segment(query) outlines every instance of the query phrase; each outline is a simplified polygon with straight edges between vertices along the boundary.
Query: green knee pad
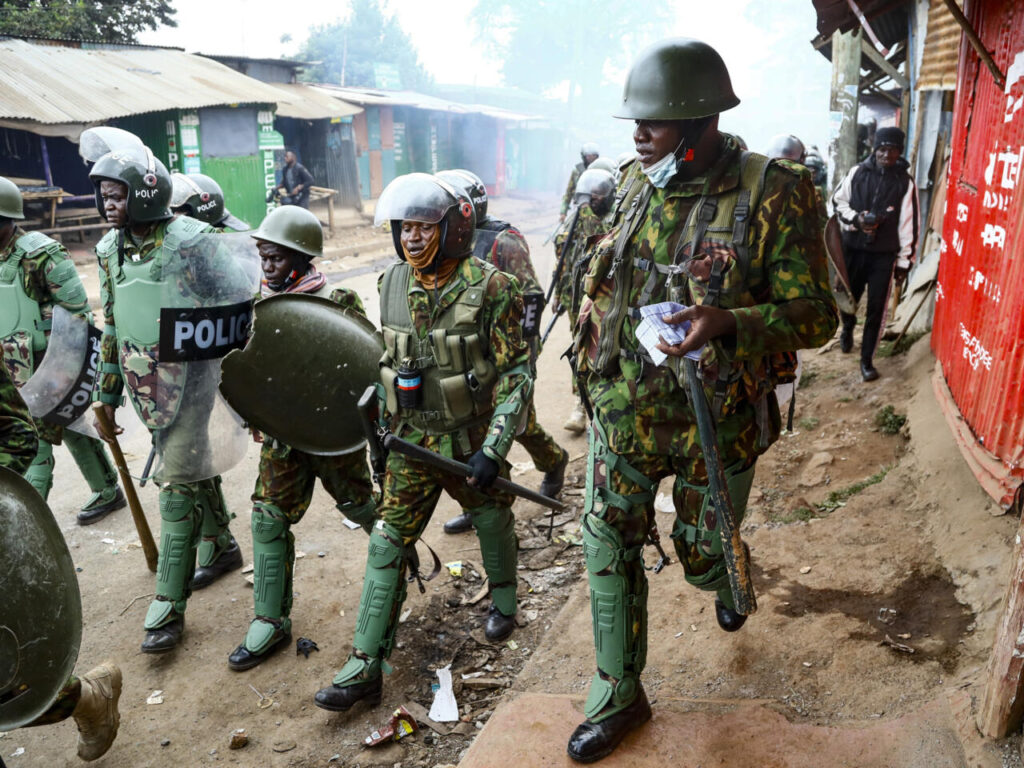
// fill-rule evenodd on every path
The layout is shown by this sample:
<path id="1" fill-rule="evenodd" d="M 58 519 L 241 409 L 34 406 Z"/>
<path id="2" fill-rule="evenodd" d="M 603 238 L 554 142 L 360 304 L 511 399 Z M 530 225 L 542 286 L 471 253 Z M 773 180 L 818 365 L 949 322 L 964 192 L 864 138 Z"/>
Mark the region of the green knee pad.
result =
<path id="1" fill-rule="evenodd" d="M 594 642 L 598 671 L 593 678 L 585 707 L 586 716 L 595 723 L 619 711 L 634 701 L 639 692 L 639 676 L 645 666 L 647 638 L 647 583 L 642 566 L 642 546 L 626 547 L 618 531 L 594 515 L 589 514 L 584 517 L 582 528 L 583 548 L 588 573 Z"/>
<path id="2" fill-rule="evenodd" d="M 349 502 L 337 505 L 338 509 L 350 520 L 360 525 L 368 534 L 371 532 L 376 519 L 376 502 L 371 498 L 360 505 Z"/>
<path id="3" fill-rule="evenodd" d="M 677 553 L 682 561 L 688 560 L 686 554 L 690 546 L 697 544 L 703 558 L 717 561 L 707 572 L 697 575 L 685 574 L 686 581 L 699 589 L 707 591 L 717 591 L 728 587 L 728 576 L 723 558 L 723 551 L 719 521 L 712 504 L 707 487 L 686 486 L 704 493 L 697 526 L 684 523 L 677 517 L 671 536 L 676 544 Z M 736 519 L 735 524 L 739 526 L 745 515 L 746 507 L 754 476 L 756 465 L 740 469 L 728 468 L 726 472 L 727 486 Z"/>
<path id="4" fill-rule="evenodd" d="M 45 501 L 53 485 L 53 472 L 55 464 L 52 445 L 40 438 L 36 455 L 31 464 L 24 474 L 25 478 Z"/>
<path id="5" fill-rule="evenodd" d="M 514 518 L 510 509 L 503 507 L 492 506 L 470 510 L 472 522 L 478 537 L 484 568 L 490 581 L 492 602 L 505 617 L 515 615 L 517 608 L 516 594 L 517 584 L 517 563 L 518 541 L 515 533 Z"/>
<path id="6" fill-rule="evenodd" d="M 117 474 L 108 456 L 103 444 L 100 440 L 76 433 L 70 430 L 64 430 L 64 443 L 70 452 L 82 475 L 95 495 L 109 491 L 112 497 L 117 485 Z"/>
<path id="7" fill-rule="evenodd" d="M 211 565 L 232 542 L 232 536 L 228 526 L 234 516 L 229 512 L 222 492 L 220 475 L 198 483 L 198 502 L 202 510 L 201 521 L 201 539 L 198 549 L 198 564 L 203 567 Z"/>
<path id="8" fill-rule="evenodd" d="M 159 505 L 161 518 L 160 547 L 156 583 L 156 598 L 150 605 L 144 625 L 146 629 L 155 629 L 171 621 L 172 610 L 180 614 L 184 613 L 189 591 L 189 584 L 194 572 L 196 547 L 200 524 L 200 513 L 195 500 L 195 492 L 189 485 L 166 485 L 160 490 Z"/>
<path id="9" fill-rule="evenodd" d="M 292 572 L 294 561 L 294 537 L 290 530 L 290 525 L 282 512 L 273 506 L 257 504 L 253 509 L 251 521 L 254 556 L 254 611 L 257 619 L 251 623 L 244 642 L 245 648 L 254 653 L 261 653 L 273 639 L 277 628 L 273 623 L 258 620 L 262 618 L 277 621 L 285 632 L 290 632 L 290 612 L 292 604 Z"/>
<path id="10" fill-rule="evenodd" d="M 367 562 L 353 644 L 356 649 L 372 659 L 389 657 L 393 648 L 398 613 L 406 596 L 405 567 L 405 550 L 402 538 L 396 529 L 379 519 L 375 524 L 369 538 Z"/>

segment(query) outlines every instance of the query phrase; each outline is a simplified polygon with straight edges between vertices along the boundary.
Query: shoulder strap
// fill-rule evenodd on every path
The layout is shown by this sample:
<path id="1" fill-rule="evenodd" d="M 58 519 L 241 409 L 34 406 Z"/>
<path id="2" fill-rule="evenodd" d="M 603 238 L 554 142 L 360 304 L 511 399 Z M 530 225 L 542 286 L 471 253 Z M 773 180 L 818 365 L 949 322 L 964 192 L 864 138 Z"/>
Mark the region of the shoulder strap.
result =
<path id="1" fill-rule="evenodd" d="M 45 250 L 52 245 L 59 245 L 55 240 L 40 232 L 31 232 L 22 236 L 16 240 L 16 248 L 23 251 L 22 257 L 30 257 L 41 251 Z"/>
<path id="2" fill-rule="evenodd" d="M 411 268 L 407 262 L 402 262 L 391 266 L 385 271 L 380 292 L 381 299 L 380 306 L 382 326 L 397 326 L 407 329 L 412 328 L 413 322 L 409 309 L 408 294 L 409 277 Z"/>

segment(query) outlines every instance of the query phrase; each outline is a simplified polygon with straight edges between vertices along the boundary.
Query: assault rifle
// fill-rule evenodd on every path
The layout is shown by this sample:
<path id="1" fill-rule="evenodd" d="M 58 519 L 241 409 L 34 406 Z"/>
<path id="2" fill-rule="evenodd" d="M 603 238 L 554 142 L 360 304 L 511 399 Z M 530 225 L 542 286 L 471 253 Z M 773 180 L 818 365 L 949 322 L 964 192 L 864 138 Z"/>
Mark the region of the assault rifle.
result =
<path id="1" fill-rule="evenodd" d="M 740 535 L 718 447 L 717 431 L 695 361 L 684 356 L 682 360 L 687 383 L 689 397 L 696 416 L 701 447 L 708 477 L 709 489 L 718 522 L 723 552 L 736 612 L 745 615 L 752 615 L 757 608 L 750 570 L 749 555 Z"/>
<path id="2" fill-rule="evenodd" d="M 579 216 L 579 207 L 575 204 L 570 212 L 570 217 L 566 237 L 562 244 L 554 273 L 545 298 L 545 304 L 549 305 L 554 294 L 557 289 L 561 276 L 566 266 L 566 261 L 572 249 L 572 243 Z M 566 307 L 560 305 L 553 311 L 551 319 L 541 338 L 541 344 L 545 342 L 552 331 L 560 316 L 566 313 Z"/>

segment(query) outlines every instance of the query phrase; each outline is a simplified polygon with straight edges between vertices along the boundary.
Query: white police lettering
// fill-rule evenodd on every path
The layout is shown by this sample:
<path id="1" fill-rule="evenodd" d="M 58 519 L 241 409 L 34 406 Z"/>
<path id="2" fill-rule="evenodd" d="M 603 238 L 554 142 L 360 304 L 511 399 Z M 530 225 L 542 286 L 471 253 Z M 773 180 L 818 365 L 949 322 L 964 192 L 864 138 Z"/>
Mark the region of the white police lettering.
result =
<path id="1" fill-rule="evenodd" d="M 76 383 L 76 389 L 71 395 L 70 401 L 57 410 L 57 415 L 66 420 L 72 421 L 88 406 L 92 398 L 92 392 L 98 367 L 101 343 L 99 335 L 90 339 L 92 348 L 88 359 L 86 371 Z"/>
<path id="2" fill-rule="evenodd" d="M 155 197 L 158 192 L 158 189 L 134 189 L 134 196 L 147 199 L 151 199 Z"/>
<path id="3" fill-rule="evenodd" d="M 537 314 L 537 305 L 531 302 L 526 304 L 524 307 L 523 325 L 531 328 L 537 325 L 538 321 Z"/>

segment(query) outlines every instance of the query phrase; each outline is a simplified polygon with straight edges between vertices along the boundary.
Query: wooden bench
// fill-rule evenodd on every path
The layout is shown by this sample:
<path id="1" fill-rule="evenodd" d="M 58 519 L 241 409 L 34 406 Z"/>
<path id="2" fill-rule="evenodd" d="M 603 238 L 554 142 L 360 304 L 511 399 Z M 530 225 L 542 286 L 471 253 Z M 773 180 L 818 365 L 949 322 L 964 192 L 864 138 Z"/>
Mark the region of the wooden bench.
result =
<path id="1" fill-rule="evenodd" d="M 333 237 L 335 220 L 334 217 L 334 197 L 338 194 L 338 190 L 316 186 L 310 186 L 310 201 L 316 201 L 326 199 L 328 210 L 328 237 Z"/>

